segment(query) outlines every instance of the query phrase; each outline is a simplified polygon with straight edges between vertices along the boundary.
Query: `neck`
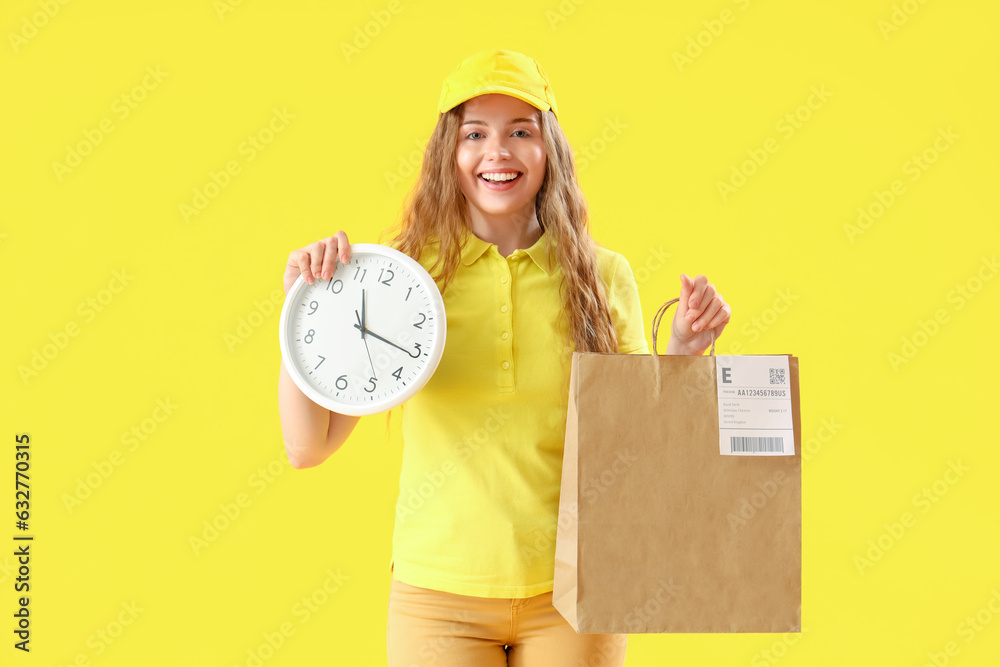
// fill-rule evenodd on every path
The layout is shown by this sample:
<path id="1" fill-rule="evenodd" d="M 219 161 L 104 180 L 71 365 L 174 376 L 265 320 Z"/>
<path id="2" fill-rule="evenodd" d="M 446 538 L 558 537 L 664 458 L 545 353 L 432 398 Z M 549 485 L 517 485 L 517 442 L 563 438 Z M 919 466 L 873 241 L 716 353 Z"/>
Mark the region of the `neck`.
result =
<path id="1" fill-rule="evenodd" d="M 483 240 L 496 245 L 500 254 L 505 257 L 510 255 L 514 250 L 529 248 L 541 237 L 543 231 L 537 219 L 534 203 L 533 201 L 525 209 L 516 213 L 504 215 L 493 215 L 485 213 L 470 205 L 468 208 L 471 221 L 472 232 L 478 237 Z"/>

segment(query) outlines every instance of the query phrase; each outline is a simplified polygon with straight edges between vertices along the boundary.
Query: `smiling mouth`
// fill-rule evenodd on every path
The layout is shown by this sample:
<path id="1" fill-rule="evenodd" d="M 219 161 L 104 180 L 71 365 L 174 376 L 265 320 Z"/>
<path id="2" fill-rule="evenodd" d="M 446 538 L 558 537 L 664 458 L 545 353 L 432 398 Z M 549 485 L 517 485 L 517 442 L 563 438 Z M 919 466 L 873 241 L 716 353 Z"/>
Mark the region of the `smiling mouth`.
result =
<path id="1" fill-rule="evenodd" d="M 486 178 L 487 174 L 479 174 L 478 178 L 488 183 L 502 184 L 511 183 L 517 181 L 523 173 L 520 172 L 506 172 L 508 173 L 493 174 L 489 174 L 490 178 Z M 510 177 L 512 173 L 514 177 Z"/>

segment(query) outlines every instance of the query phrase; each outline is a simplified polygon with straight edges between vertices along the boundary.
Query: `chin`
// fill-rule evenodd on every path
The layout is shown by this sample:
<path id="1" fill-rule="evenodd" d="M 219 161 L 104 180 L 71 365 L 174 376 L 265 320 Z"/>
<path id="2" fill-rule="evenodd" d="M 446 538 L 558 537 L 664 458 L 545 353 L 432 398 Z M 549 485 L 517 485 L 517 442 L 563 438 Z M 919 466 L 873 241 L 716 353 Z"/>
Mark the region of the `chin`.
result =
<path id="1" fill-rule="evenodd" d="M 524 202 L 517 205 L 509 206 L 485 206 L 472 204 L 485 215 L 496 216 L 516 216 L 523 213 L 529 202 Z"/>

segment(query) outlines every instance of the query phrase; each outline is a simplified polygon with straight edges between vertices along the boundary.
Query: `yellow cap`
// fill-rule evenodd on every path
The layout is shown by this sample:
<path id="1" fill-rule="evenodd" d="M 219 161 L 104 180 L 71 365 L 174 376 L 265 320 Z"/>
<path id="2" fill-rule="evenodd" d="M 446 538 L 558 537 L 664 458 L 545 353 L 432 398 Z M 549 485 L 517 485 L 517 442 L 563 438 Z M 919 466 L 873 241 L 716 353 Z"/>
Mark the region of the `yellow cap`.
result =
<path id="1" fill-rule="evenodd" d="M 439 112 L 443 113 L 472 98 L 482 94 L 497 93 L 513 96 L 543 111 L 551 109 L 558 118 L 555 97 L 548 79 L 541 65 L 532 58 L 517 52 L 506 50 L 488 50 L 476 53 L 463 60 L 444 81 L 439 104 Z"/>

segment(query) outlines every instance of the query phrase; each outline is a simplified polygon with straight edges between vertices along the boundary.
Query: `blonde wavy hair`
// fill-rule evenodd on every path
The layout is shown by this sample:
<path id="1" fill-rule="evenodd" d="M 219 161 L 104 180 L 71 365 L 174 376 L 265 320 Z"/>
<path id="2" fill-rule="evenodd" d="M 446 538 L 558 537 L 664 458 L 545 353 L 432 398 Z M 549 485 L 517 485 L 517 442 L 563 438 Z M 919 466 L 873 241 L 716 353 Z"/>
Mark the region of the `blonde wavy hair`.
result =
<path id="1" fill-rule="evenodd" d="M 553 248 L 564 277 L 560 292 L 564 300 L 564 315 L 568 319 L 570 343 L 579 351 L 614 353 L 618 351 L 616 335 L 605 290 L 599 273 L 595 243 L 588 230 L 588 212 L 584 196 L 578 184 L 572 150 L 553 112 L 539 110 L 541 131 L 546 157 L 545 175 L 534 203 L 539 224 L 546 233 L 545 252 L 552 256 Z M 471 229 L 466 200 L 459 185 L 455 155 L 464 111 L 464 103 L 440 115 L 425 151 L 418 181 L 408 197 L 392 246 L 417 260 L 426 245 L 435 240 L 440 243 L 437 260 L 430 271 L 444 293 L 453 278 L 460 260 L 462 236 Z"/>

